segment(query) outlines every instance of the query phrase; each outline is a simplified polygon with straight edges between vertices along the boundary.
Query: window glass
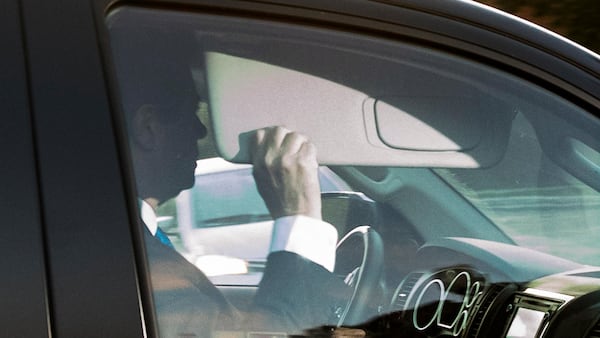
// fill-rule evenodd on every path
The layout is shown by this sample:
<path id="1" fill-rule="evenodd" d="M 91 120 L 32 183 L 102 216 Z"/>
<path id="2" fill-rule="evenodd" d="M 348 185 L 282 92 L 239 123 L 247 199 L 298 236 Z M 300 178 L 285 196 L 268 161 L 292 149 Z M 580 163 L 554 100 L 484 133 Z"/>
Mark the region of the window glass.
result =
<path id="1" fill-rule="evenodd" d="M 513 128 L 506 155 L 501 162 L 491 168 L 480 170 L 448 169 L 436 169 L 437 173 L 456 189 L 475 206 L 520 245 L 583 263 L 592 265 L 600 263 L 600 251 L 593 249 L 600 238 L 600 207 L 600 193 L 592 188 L 555 163 L 544 154 L 534 130 L 523 114 L 518 114 L 513 122 Z"/>
<path id="2" fill-rule="evenodd" d="M 410 306 L 410 300 L 395 302 L 405 296 L 419 302 L 433 295 L 464 297 L 452 306 L 437 305 L 436 313 L 452 307 L 461 317 L 438 313 L 426 321 L 415 314 L 411 325 L 422 331 L 458 336 L 468 329 L 473 307 L 494 282 L 542 275 L 579 264 L 599 264 L 599 210 L 600 122 L 589 113 L 552 92 L 503 71 L 438 50 L 374 37 L 264 20 L 124 7 L 112 12 L 107 21 L 135 175 L 157 313 L 161 334 L 234 331 L 303 332 L 318 327 L 365 323 L 375 318 L 385 320 L 363 329 L 405 330 L 404 323 L 386 323 L 385 314 Z M 263 198 L 272 204 L 274 195 L 259 194 L 250 165 L 228 163 L 218 156 L 213 143 L 220 142 L 223 154 L 245 144 L 246 130 L 287 123 L 311 129 L 320 155 L 329 166 L 315 167 L 320 183 L 324 223 L 309 217 L 271 217 Z M 415 284 L 413 270 L 437 269 L 444 264 L 457 264 L 462 270 L 438 271 L 427 285 L 440 289 L 414 296 L 405 286 Z M 526 264 L 506 258 L 506 253 L 526 249 Z M 337 250 L 326 229 L 336 229 L 342 241 Z M 490 271 L 476 272 L 469 267 L 484 260 Z M 462 290 L 455 295 L 443 289 L 458 285 Z M 236 317 L 237 310 L 247 311 L 244 321 Z M 485 282 L 492 270 L 502 276 Z M 471 303 L 459 303 L 472 296 Z"/>

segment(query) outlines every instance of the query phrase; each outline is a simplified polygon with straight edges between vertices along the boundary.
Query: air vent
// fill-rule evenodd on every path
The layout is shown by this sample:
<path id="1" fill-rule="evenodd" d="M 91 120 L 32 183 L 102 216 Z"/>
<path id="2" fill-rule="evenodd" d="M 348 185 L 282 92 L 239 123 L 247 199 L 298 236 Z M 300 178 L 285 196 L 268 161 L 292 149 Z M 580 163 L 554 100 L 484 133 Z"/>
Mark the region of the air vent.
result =
<path id="1" fill-rule="evenodd" d="M 492 285 L 486 293 L 485 297 L 478 308 L 472 321 L 471 324 L 468 337 L 471 338 L 475 338 L 479 336 L 479 332 L 488 311 L 490 307 L 496 299 L 503 289 L 504 287 L 500 285 Z"/>
<path id="2" fill-rule="evenodd" d="M 397 289 L 391 305 L 393 311 L 401 311 L 405 310 L 410 293 L 416 284 L 423 274 L 424 273 L 410 273 L 402 282 Z"/>

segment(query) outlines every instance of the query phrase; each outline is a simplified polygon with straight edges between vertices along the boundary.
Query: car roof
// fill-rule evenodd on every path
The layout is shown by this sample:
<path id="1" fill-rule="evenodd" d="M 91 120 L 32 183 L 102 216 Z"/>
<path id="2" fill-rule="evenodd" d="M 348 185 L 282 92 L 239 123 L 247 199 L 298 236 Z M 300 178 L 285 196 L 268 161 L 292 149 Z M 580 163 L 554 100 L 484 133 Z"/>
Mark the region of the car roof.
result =
<path id="1" fill-rule="evenodd" d="M 581 45 L 563 36 L 532 22 L 477 1 L 467 0 L 438 1 L 432 0 L 402 0 L 396 1 L 370 0 L 376 2 L 392 3 L 404 7 L 412 7 L 419 10 L 446 16 L 490 30 L 499 32 L 512 38 L 547 51 L 576 61 L 586 67 L 597 72 L 600 70 L 600 55 Z"/>

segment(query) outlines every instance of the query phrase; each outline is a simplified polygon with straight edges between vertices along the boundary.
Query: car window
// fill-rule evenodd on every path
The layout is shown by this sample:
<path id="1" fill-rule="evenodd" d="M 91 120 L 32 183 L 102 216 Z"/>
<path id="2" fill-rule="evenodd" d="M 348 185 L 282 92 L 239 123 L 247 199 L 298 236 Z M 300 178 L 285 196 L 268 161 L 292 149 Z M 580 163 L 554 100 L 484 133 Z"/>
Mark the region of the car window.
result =
<path id="1" fill-rule="evenodd" d="M 173 303 L 183 302 L 183 319 L 205 311 L 184 297 L 178 297 L 190 274 L 203 281 L 211 280 L 209 294 L 245 310 L 263 305 L 261 314 L 296 315 L 291 321 L 303 329 L 347 325 L 385 336 L 411 329 L 428 336 L 477 336 L 479 322 L 499 320 L 503 334 L 514 334 L 522 314 L 534 309 L 533 327 L 547 324 L 535 320 L 550 318 L 571 294 L 544 278 L 599 264 L 598 231 L 600 121 L 579 101 L 562 98 L 556 84 L 525 80 L 507 70 L 433 47 L 322 28 L 248 18 L 124 7 L 109 15 L 108 23 L 123 112 L 128 124 L 128 134 L 151 273 L 161 332 L 172 330 Z M 249 163 L 250 132 L 275 124 L 297 129 L 309 135 L 319 151 L 323 218 L 340 233 L 333 270 L 320 264 L 325 279 L 316 278 L 303 263 L 313 264 L 326 254 L 304 255 L 288 250 L 270 250 L 280 235 L 257 190 L 249 164 L 231 164 L 224 159 Z M 305 247 L 315 246 L 324 236 L 316 229 L 302 241 Z M 205 136 L 217 150 L 196 149 L 194 140 Z M 170 264 L 181 256 L 187 263 L 183 276 Z M 287 264 L 274 257 L 283 252 L 301 260 Z M 158 228 L 144 212 L 154 206 Z M 543 293 L 529 290 L 546 284 Z M 199 112 L 198 101 L 210 108 Z M 494 313 L 485 307 L 498 306 Z"/>

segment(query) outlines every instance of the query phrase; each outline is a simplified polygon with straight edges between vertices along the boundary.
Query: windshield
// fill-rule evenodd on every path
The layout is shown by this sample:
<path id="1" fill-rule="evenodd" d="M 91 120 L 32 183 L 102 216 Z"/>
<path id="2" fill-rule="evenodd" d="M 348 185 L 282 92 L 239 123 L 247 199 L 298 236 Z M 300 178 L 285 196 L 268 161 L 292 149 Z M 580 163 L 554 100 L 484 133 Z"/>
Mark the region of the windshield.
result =
<path id="1" fill-rule="evenodd" d="M 519 245 L 562 257 L 584 264 L 600 265 L 599 227 L 600 211 L 600 193 L 572 175 L 544 154 L 532 125 L 522 114 L 518 114 L 513 121 L 513 127 L 506 154 L 501 162 L 490 168 L 473 170 L 467 169 L 436 169 L 435 172 Z M 597 154 L 587 154 L 592 159 Z M 567 154 L 558 154 L 565 158 Z"/>

